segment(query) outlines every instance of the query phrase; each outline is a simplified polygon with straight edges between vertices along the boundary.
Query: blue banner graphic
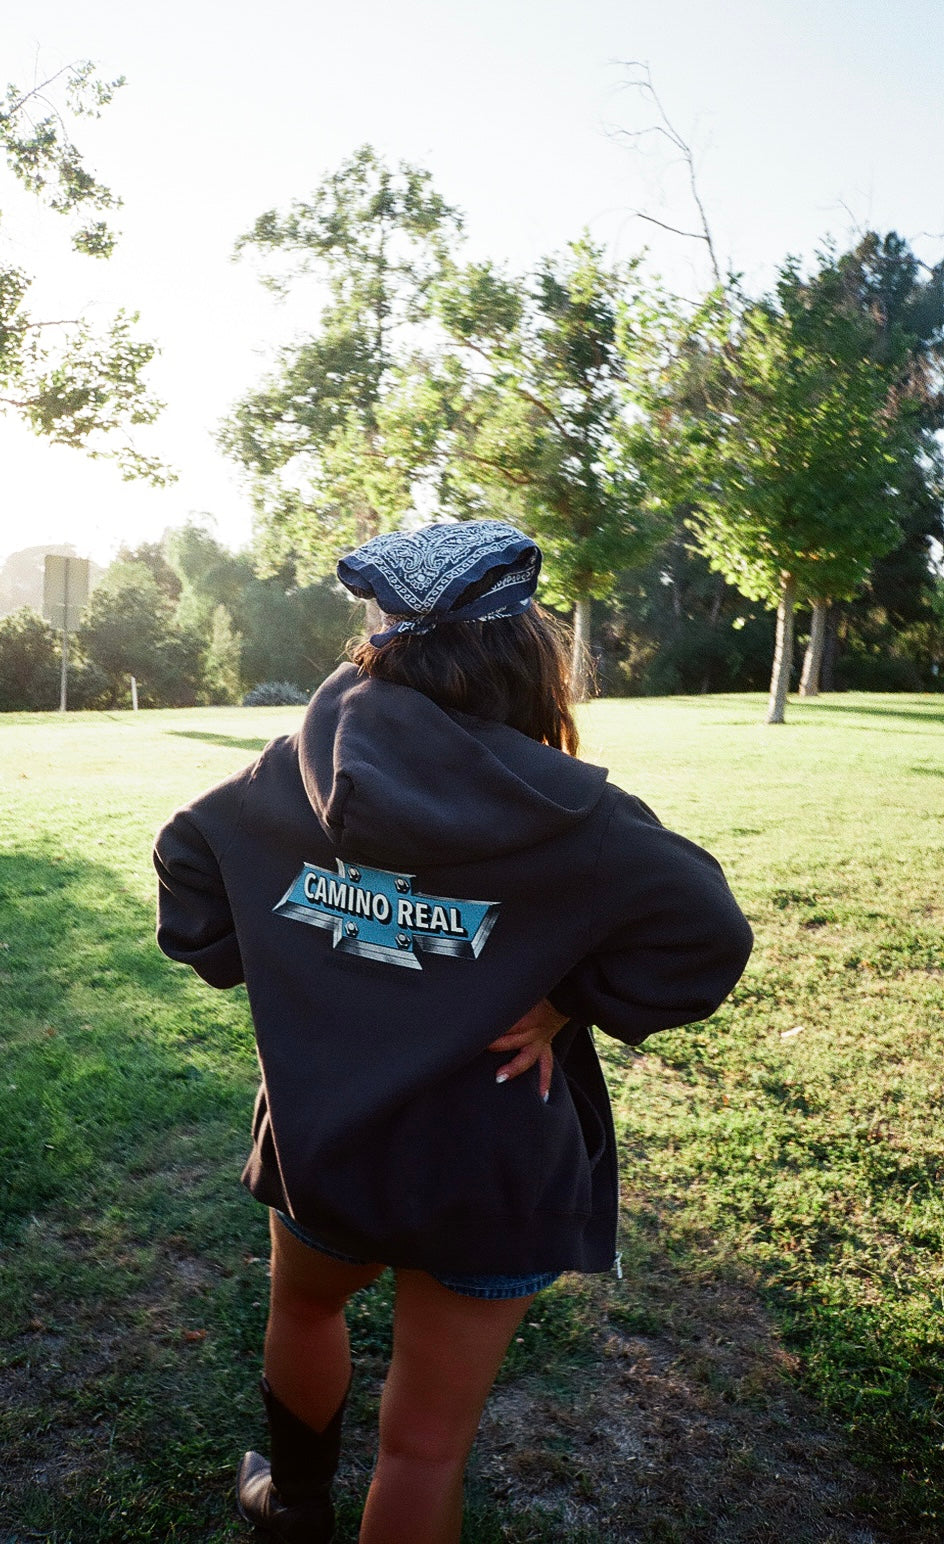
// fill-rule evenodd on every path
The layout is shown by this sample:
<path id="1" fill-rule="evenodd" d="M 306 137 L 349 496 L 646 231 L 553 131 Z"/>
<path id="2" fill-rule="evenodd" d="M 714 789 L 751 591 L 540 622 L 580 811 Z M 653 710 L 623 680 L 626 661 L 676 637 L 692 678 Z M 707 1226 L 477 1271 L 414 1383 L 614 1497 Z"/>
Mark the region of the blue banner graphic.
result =
<path id="1" fill-rule="evenodd" d="M 478 958 L 497 918 L 500 903 L 431 896 L 413 891 L 413 875 L 394 873 L 336 859 L 336 873 L 307 863 L 273 910 L 277 914 L 330 931 L 335 949 L 379 961 L 421 970 L 417 951 L 457 957 Z"/>

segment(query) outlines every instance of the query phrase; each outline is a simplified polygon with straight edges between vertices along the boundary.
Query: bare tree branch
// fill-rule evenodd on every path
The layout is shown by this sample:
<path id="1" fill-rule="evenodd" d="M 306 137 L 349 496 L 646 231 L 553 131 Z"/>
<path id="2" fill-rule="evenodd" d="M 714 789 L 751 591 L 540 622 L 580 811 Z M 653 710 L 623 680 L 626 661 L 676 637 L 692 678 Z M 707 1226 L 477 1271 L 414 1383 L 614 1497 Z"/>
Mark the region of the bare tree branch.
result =
<path id="1" fill-rule="evenodd" d="M 916 240 L 925 239 L 936 242 L 944 241 L 944 233 L 933 233 L 925 231 L 920 231 L 906 238 L 910 247 Z M 929 273 L 933 273 L 940 267 L 940 263 L 929 263 L 918 257 L 915 252 L 915 260 L 920 268 Z"/>
<path id="2" fill-rule="evenodd" d="M 657 113 L 659 121 L 640 130 L 616 130 L 614 137 L 638 140 L 650 134 L 658 135 L 666 139 L 677 151 L 688 172 L 690 194 L 697 210 L 701 228 L 700 232 L 683 231 L 638 210 L 633 211 L 637 217 L 658 225 L 671 232 L 703 241 L 706 245 L 715 281 L 719 288 L 724 287 L 711 230 L 699 191 L 692 149 L 672 123 L 653 84 L 649 65 L 637 60 L 621 61 L 626 72 L 636 72 L 636 78 L 626 79 L 623 89 L 636 90 L 650 103 Z"/>
<path id="3" fill-rule="evenodd" d="M 635 211 L 636 218 L 652 223 L 669 232 L 693 239 L 704 239 L 699 232 L 686 231 L 666 223 L 640 211 Z"/>
<path id="4" fill-rule="evenodd" d="M 51 327 L 74 326 L 80 325 L 80 318 L 64 318 L 39 321 L 18 321 L 6 330 L 28 331 Z"/>
<path id="5" fill-rule="evenodd" d="M 495 459 L 473 453 L 467 449 L 463 449 L 463 454 L 471 463 L 495 470 L 504 480 L 514 486 L 530 486 L 531 478 L 525 474 L 518 474 Z"/>
<path id="6" fill-rule="evenodd" d="M 61 116 L 53 103 L 49 103 L 42 95 L 44 91 L 62 77 L 76 68 L 76 61 L 59 69 L 45 80 L 34 86 L 24 93 L 19 100 L 10 105 L 9 111 L 0 114 L 0 123 L 7 122 L 19 112 L 31 98 L 37 97 L 46 102 L 61 123 Z"/>

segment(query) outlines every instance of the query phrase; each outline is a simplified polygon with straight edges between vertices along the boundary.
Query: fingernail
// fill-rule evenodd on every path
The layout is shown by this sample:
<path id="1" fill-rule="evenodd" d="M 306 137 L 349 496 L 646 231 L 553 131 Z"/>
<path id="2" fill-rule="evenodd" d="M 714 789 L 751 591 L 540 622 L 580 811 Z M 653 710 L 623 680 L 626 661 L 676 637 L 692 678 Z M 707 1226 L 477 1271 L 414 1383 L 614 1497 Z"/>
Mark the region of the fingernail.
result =
<path id="1" fill-rule="evenodd" d="M 549 1099 L 549 1091 L 546 1092 L 541 1095 L 543 1103 L 547 1103 Z"/>
<path id="2" fill-rule="evenodd" d="M 503 1072 L 496 1075 L 496 1083 L 500 1084 L 505 1083 L 508 1079 L 508 1074 Z"/>

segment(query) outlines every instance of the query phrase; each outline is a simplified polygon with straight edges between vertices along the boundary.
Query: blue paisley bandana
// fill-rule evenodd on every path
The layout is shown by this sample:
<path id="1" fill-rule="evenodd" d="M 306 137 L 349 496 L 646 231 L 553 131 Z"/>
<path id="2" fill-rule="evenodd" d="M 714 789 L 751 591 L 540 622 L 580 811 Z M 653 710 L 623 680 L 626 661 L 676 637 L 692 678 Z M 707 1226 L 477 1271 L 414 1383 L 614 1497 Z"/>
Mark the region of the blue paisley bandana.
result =
<path id="1" fill-rule="evenodd" d="M 430 632 L 440 621 L 487 620 L 520 614 L 530 605 L 541 566 L 541 551 L 531 539 L 503 521 L 483 520 L 432 524 L 411 533 L 395 532 L 375 537 L 337 563 L 337 575 L 343 585 L 360 598 L 374 598 L 384 613 L 385 631 L 371 637 L 370 642 L 377 647 L 399 634 Z M 473 599 L 465 599 L 469 588 L 488 581 Z"/>

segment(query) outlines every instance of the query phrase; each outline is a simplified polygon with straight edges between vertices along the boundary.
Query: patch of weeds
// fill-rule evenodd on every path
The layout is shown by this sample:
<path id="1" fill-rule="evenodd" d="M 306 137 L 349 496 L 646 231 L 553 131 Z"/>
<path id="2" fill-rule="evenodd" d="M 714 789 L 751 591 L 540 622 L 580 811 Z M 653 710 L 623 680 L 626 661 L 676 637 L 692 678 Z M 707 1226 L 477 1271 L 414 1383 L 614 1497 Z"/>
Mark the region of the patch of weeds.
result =
<path id="1" fill-rule="evenodd" d="M 462 1534 L 462 1544 L 559 1544 L 563 1538 L 570 1544 L 605 1544 L 604 1536 L 594 1529 L 569 1527 L 560 1509 L 550 1509 L 546 1512 L 528 1508 L 509 1516 L 505 1510 L 482 1498 L 470 1487 Z"/>
<path id="2" fill-rule="evenodd" d="M 636 1304 L 626 1305 L 616 1304 L 609 1307 L 607 1317 L 609 1322 L 628 1335 L 643 1337 L 653 1337 L 659 1335 L 664 1327 L 664 1320 L 649 1307 Z"/>
<path id="3" fill-rule="evenodd" d="M 916 927 L 889 919 L 876 941 L 876 946 L 857 962 L 860 969 L 864 966 L 885 977 L 894 976 L 906 971 L 930 973 L 944 973 L 944 933 L 938 928 Z"/>
<path id="4" fill-rule="evenodd" d="M 594 1356 L 598 1331 L 598 1309 L 592 1285 L 587 1285 L 587 1279 L 569 1275 L 536 1296 L 513 1340 L 499 1374 L 499 1383 L 511 1382 L 525 1376 L 535 1376 L 550 1385 L 560 1380 L 566 1381 L 575 1365 L 586 1364 Z"/>
<path id="5" fill-rule="evenodd" d="M 363 1359 L 386 1364 L 390 1355 L 392 1332 L 393 1302 L 395 1289 L 395 1279 L 392 1272 L 384 1272 L 375 1282 L 355 1295 L 348 1307 L 348 1318 L 352 1355 L 356 1365 Z"/>
<path id="6" fill-rule="evenodd" d="M 773 891 L 771 895 L 771 901 L 775 908 L 782 910 L 811 907 L 817 904 L 817 896 L 802 890 L 780 888 Z"/>

